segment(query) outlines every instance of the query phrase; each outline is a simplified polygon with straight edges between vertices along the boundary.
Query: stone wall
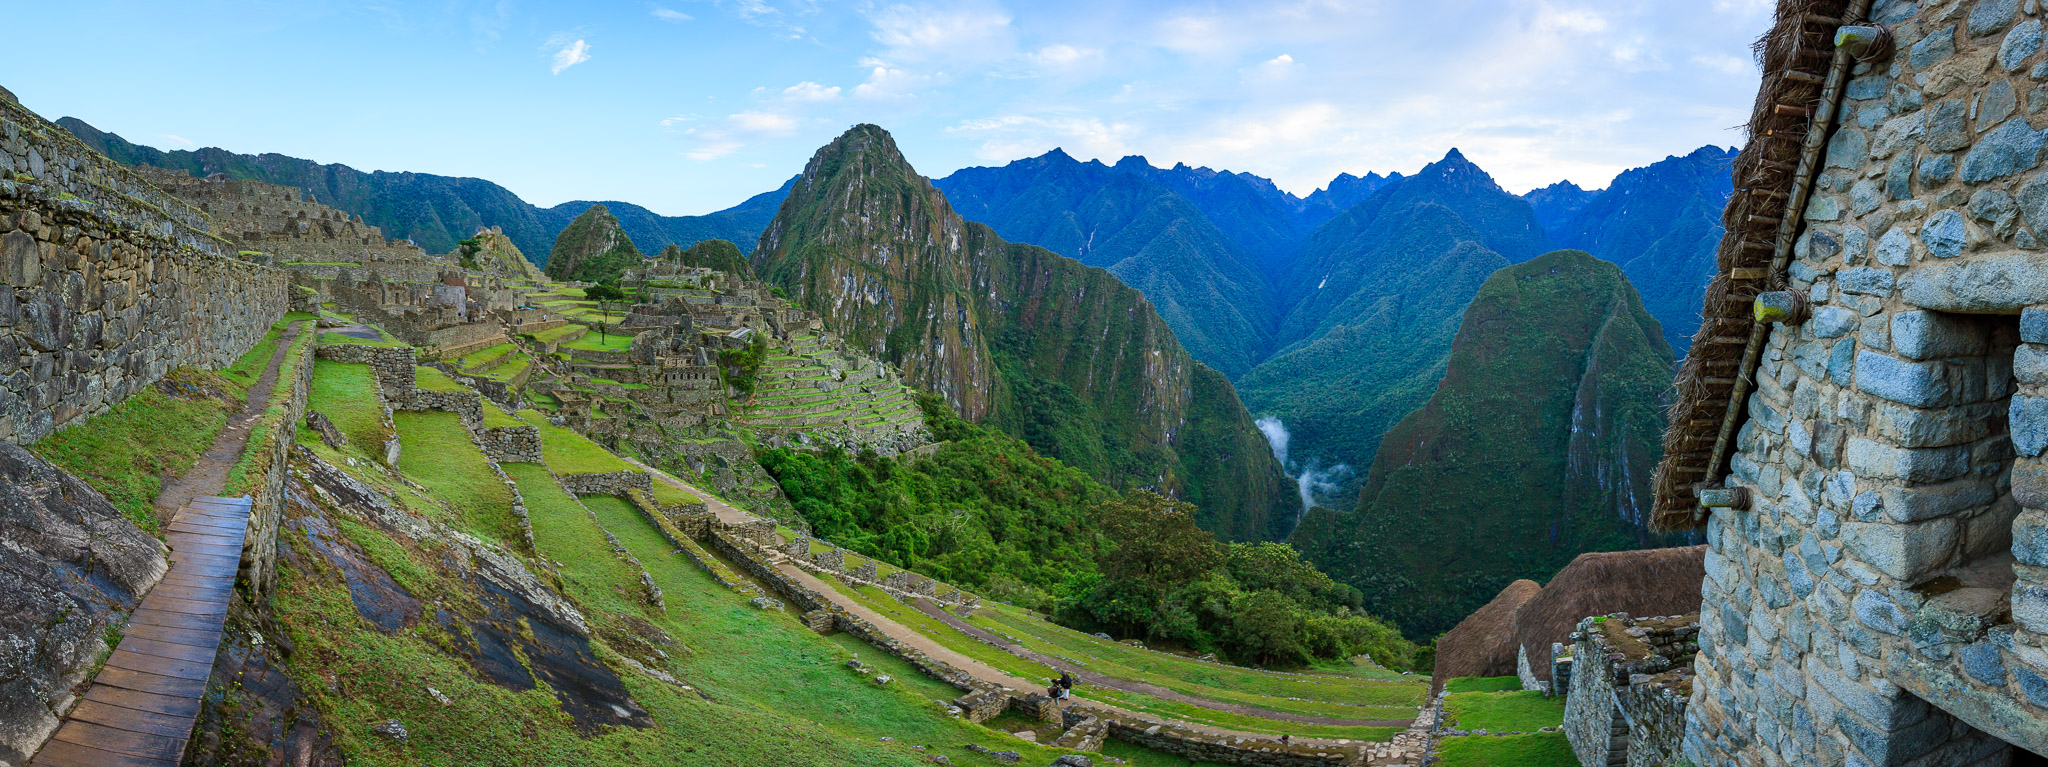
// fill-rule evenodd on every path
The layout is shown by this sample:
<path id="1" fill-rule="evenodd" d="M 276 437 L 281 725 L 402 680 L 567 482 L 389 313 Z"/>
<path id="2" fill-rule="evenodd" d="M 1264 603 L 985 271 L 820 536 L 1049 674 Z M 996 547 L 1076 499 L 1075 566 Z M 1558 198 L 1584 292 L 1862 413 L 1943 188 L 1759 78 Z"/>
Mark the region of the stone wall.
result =
<path id="1" fill-rule="evenodd" d="M 2043 349 L 2048 323 L 2031 320 L 2048 301 L 2048 174 L 2040 167 L 2048 110 L 2048 67 L 2038 3 L 2001 0 L 1926 3 L 1880 0 L 1871 17 L 1891 30 L 1895 54 L 1851 69 L 1838 128 L 1827 144 L 1785 282 L 1811 304 L 1804 316 L 1771 328 L 1727 481 L 1748 496 L 1709 517 L 1698 676 L 1687 710 L 1686 756 L 1699 764 L 1911 764 L 1932 767 L 2000 762 L 2009 742 L 2048 754 L 2048 569 L 2044 459 L 2048 405 Z"/>
<path id="2" fill-rule="evenodd" d="M 1210 735 L 1173 723 L 1132 716 L 1070 700 L 1065 707 L 1065 716 L 1093 719 L 1106 726 L 1108 737 L 1197 761 L 1251 767 L 1327 767 L 1354 763 L 1360 755 L 1357 749 L 1294 744 L 1284 745 L 1272 740 Z"/>
<path id="3" fill-rule="evenodd" d="M 241 562 L 241 580 L 254 596 L 267 596 L 276 576 L 277 541 L 284 507 L 283 489 L 289 470 L 290 455 L 299 424 L 305 422 L 314 364 L 313 322 L 301 321 L 294 326 L 300 335 L 293 337 L 286 358 L 280 362 L 279 374 L 273 385 L 272 401 L 284 405 L 282 414 L 266 415 L 252 433 L 252 443 L 245 448 L 246 453 L 257 455 L 265 466 L 260 479 L 253 478 L 247 491 L 254 499 Z M 254 444 L 255 434 L 268 425 L 264 444 Z"/>
<path id="4" fill-rule="evenodd" d="M 0 96 L 0 439 L 24 445 L 111 408 L 181 365 L 224 368 L 257 343 L 291 303 L 285 272 L 234 258 L 232 246 L 214 235 L 204 213 L 149 185 L 142 177 L 94 152 L 61 129 Z"/>
<path id="5" fill-rule="evenodd" d="M 474 430 L 474 434 L 486 454 L 494 460 L 502 462 L 526 462 L 539 463 L 543 462 L 542 445 L 537 427 L 529 426 L 514 427 L 487 427 Z"/>
<path id="6" fill-rule="evenodd" d="M 316 350 L 316 357 L 333 361 L 369 365 L 378 384 L 381 396 L 388 400 L 404 396 L 415 387 L 415 353 L 409 347 L 386 347 L 351 344 L 321 344 Z"/>
<path id="7" fill-rule="evenodd" d="M 608 495 L 627 496 L 633 491 L 651 492 L 651 479 L 648 474 L 638 471 L 622 471 L 609 473 L 562 474 L 563 483 L 573 493 L 580 495 Z"/>
<path id="8" fill-rule="evenodd" d="M 1685 728 L 1685 712 L 1698 631 L 1698 615 L 1638 620 L 1621 613 L 1583 620 L 1573 634 L 1572 671 L 1563 678 L 1568 686 L 1563 728 L 1580 763 L 1590 765 L 1624 764 L 1662 767 L 1677 759 Z"/>

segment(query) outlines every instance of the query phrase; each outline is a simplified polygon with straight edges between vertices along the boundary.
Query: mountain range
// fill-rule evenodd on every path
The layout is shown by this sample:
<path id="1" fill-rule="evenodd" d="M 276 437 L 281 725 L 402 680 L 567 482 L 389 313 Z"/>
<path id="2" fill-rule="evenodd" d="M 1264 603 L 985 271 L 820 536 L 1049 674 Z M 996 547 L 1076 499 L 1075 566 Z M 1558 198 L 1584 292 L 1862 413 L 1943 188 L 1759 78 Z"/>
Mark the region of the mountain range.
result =
<path id="1" fill-rule="evenodd" d="M 198 177 L 221 173 L 233 178 L 299 187 L 323 204 L 360 216 L 392 238 L 409 239 L 430 253 L 446 253 L 479 229 L 497 225 L 519 250 L 534 259 L 550 252 L 558 235 L 586 210 L 603 204 L 638 245 L 652 250 L 672 243 L 685 247 L 706 239 L 726 239 L 749 251 L 790 186 L 758 194 L 733 207 L 701 216 L 662 216 L 637 205 L 618 201 L 573 201 L 546 208 L 531 205 L 500 185 L 481 179 L 408 172 L 360 171 L 342 164 L 327 164 L 273 153 L 241 154 L 218 148 L 165 151 L 133 143 L 71 116 L 56 122 L 90 146 L 118 162 L 183 170 Z"/>

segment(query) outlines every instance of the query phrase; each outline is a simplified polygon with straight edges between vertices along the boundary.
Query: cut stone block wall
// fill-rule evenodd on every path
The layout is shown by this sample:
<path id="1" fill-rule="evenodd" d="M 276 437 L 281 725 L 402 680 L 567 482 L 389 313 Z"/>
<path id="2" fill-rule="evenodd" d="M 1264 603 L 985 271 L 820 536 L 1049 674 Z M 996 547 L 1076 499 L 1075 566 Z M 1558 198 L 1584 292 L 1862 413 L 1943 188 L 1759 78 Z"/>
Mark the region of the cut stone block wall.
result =
<path id="1" fill-rule="evenodd" d="M 477 428 L 475 435 L 487 455 L 500 462 L 543 462 L 542 446 L 537 427 L 532 426 Z"/>
<path id="2" fill-rule="evenodd" d="M 651 479 L 647 473 L 636 471 L 622 471 L 609 473 L 562 474 L 563 484 L 577 495 L 608 495 L 627 496 L 633 491 L 651 492 Z"/>
<path id="3" fill-rule="evenodd" d="M 1568 687 L 1563 728 L 1581 764 L 1599 765 L 1622 764 L 1661 767 L 1675 761 L 1684 735 L 1686 705 L 1691 689 L 1691 668 L 1699 622 L 1696 615 L 1639 620 L 1620 614 L 1584 619 L 1573 634 L 1572 671 L 1565 679 Z"/>
<path id="4" fill-rule="evenodd" d="M 291 304 L 289 277 L 281 270 L 234 258 L 234 247 L 213 235 L 205 214 L 148 184 L 138 175 L 91 150 L 61 129 L 0 95 L 0 439 L 24 445 L 111 408 L 179 366 L 223 369 L 255 345 Z"/>
<path id="5" fill-rule="evenodd" d="M 2048 257 L 2048 175 L 2041 163 L 2048 118 L 2048 71 L 2040 4 L 2005 0 L 1940 3 L 1879 0 L 1870 15 L 1890 30 L 1897 51 L 1886 60 L 1855 64 L 1846 86 L 1839 127 L 1828 141 L 1787 276 L 1787 287 L 1810 300 L 1803 322 L 1772 326 L 1731 464 L 1730 484 L 1749 491 L 1748 508 L 1716 509 L 1708 521 L 1701 638 L 1683 752 L 1697 764 L 1948 766 L 2002 763 L 2010 743 L 2048 754 L 2048 555 L 2042 448 L 2048 441 L 2048 346 Z M 1588 670 L 1580 656 L 1574 686 Z"/>

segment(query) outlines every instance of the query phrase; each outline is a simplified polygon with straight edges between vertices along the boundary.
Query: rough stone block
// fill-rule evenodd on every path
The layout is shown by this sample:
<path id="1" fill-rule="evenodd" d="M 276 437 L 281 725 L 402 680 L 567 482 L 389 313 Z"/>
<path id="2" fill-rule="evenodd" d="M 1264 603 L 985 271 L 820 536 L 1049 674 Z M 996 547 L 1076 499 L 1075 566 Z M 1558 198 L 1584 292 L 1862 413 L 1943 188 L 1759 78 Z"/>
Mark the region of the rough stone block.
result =
<path id="1" fill-rule="evenodd" d="M 2005 72 L 2016 72 L 2023 67 L 2027 59 L 2034 55 L 2041 47 L 2043 39 L 2042 21 L 2030 19 L 2014 27 L 2004 38 L 1998 51 L 1998 63 Z"/>
<path id="2" fill-rule="evenodd" d="M 1913 483 L 1939 482 L 1960 476 L 1969 469 L 1970 449 L 1965 446 L 1938 448 L 1903 448 L 1860 437 L 1848 440 L 1844 455 L 1847 466 L 1858 476 L 1880 479 L 1898 479 Z"/>
<path id="3" fill-rule="evenodd" d="M 2048 302 L 2048 254 L 2014 252 L 1982 255 L 1949 261 L 1922 264 L 1900 280 L 1902 296 L 1908 304 L 1926 309 L 1968 313 L 2016 313 L 2029 306 Z"/>
<path id="4" fill-rule="evenodd" d="M 2048 398 L 2014 394 L 2010 402 L 2008 420 L 2013 448 L 2018 455 L 2032 457 L 2041 455 L 2044 449 L 2048 449 Z"/>
<path id="5" fill-rule="evenodd" d="M 1914 69 L 1924 69 L 1937 63 L 1955 53 L 1955 27 L 1952 25 L 1932 32 L 1911 47 L 1909 54 L 1909 59 Z"/>
<path id="6" fill-rule="evenodd" d="M 1982 37 L 1999 31 L 2012 23 L 2019 9 L 2020 4 L 2019 0 L 1980 0 L 1971 10 L 1967 18 L 1967 29 L 1970 37 Z"/>
<path id="7" fill-rule="evenodd" d="M 1968 242 L 1968 228 L 1962 215 L 1954 210 L 1943 210 L 1929 218 L 1921 227 L 1919 238 L 1934 258 L 1950 259 L 1961 255 Z M 1970 168 L 1970 156 L 1966 156 L 1964 170 L 1966 177 Z"/>
<path id="8" fill-rule="evenodd" d="M 1985 350 L 1985 340 L 1977 324 L 1966 317 L 1938 312 L 1920 311 L 1904 311 L 1893 314 L 1891 320 L 1891 335 L 1895 353 L 1910 359 L 1921 360 L 1949 357 L 1982 355 Z"/>
<path id="9" fill-rule="evenodd" d="M 1921 407 L 1951 405 L 1956 393 L 1940 362 L 1912 362 L 1865 349 L 1856 355 L 1855 385 L 1862 391 L 1894 402 Z"/>
<path id="10" fill-rule="evenodd" d="M 1886 405 L 1879 408 L 1874 419 L 1878 436 L 1905 447 L 1935 447 L 1973 442 L 1989 435 L 1989 405 L 1979 405 L 1938 408 L 1917 408 L 1895 405 Z"/>
<path id="11" fill-rule="evenodd" d="M 1997 498 L 1995 486 L 1986 478 L 1973 477 L 1938 485 L 1914 487 L 1888 488 L 1882 492 L 1886 516 L 1897 522 L 1914 522 L 1948 515 L 1989 504 Z"/>
<path id="12" fill-rule="evenodd" d="M 2016 560 L 2022 564 L 2038 567 L 2048 567 L 2048 511 L 2029 509 L 2021 512 L 2012 524 L 2012 551 Z"/>
<path id="13" fill-rule="evenodd" d="M 2015 585 L 2011 597 L 2012 612 L 2015 622 L 2027 630 L 2038 633 L 2048 633 L 2048 588 L 2042 585 L 2023 582 Z M 2048 706 L 2048 700 L 2039 700 L 2036 705 Z M 2044 687 L 2044 691 L 2048 691 L 2048 687 Z"/>
<path id="14" fill-rule="evenodd" d="M 1848 522 L 1843 525 L 1842 542 L 1849 553 L 1865 564 L 1890 577 L 1909 583 L 1915 583 L 1947 562 L 1957 542 L 1957 525 L 1953 519 L 1939 518 L 1915 523 L 1865 522 Z"/>

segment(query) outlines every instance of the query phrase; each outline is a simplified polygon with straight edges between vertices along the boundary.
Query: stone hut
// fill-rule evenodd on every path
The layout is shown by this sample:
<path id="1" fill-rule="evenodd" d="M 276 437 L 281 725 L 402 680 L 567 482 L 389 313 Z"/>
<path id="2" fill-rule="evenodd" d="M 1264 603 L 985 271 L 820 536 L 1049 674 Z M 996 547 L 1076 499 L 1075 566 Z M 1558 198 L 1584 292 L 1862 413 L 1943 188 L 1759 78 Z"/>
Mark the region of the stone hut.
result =
<path id="1" fill-rule="evenodd" d="M 1766 74 L 1748 148 L 1737 162 L 1721 262 L 1681 391 L 1659 483 L 1657 526 L 1704 530 L 1707 546 L 1694 685 L 1685 712 L 1684 757 L 1697 765 L 2001 765 L 2048 752 L 2048 317 L 2048 172 L 2041 163 L 2048 118 L 2048 55 L 2043 55 L 2043 8 L 2033 0 L 1782 2 L 1777 25 L 1761 49 Z"/>

